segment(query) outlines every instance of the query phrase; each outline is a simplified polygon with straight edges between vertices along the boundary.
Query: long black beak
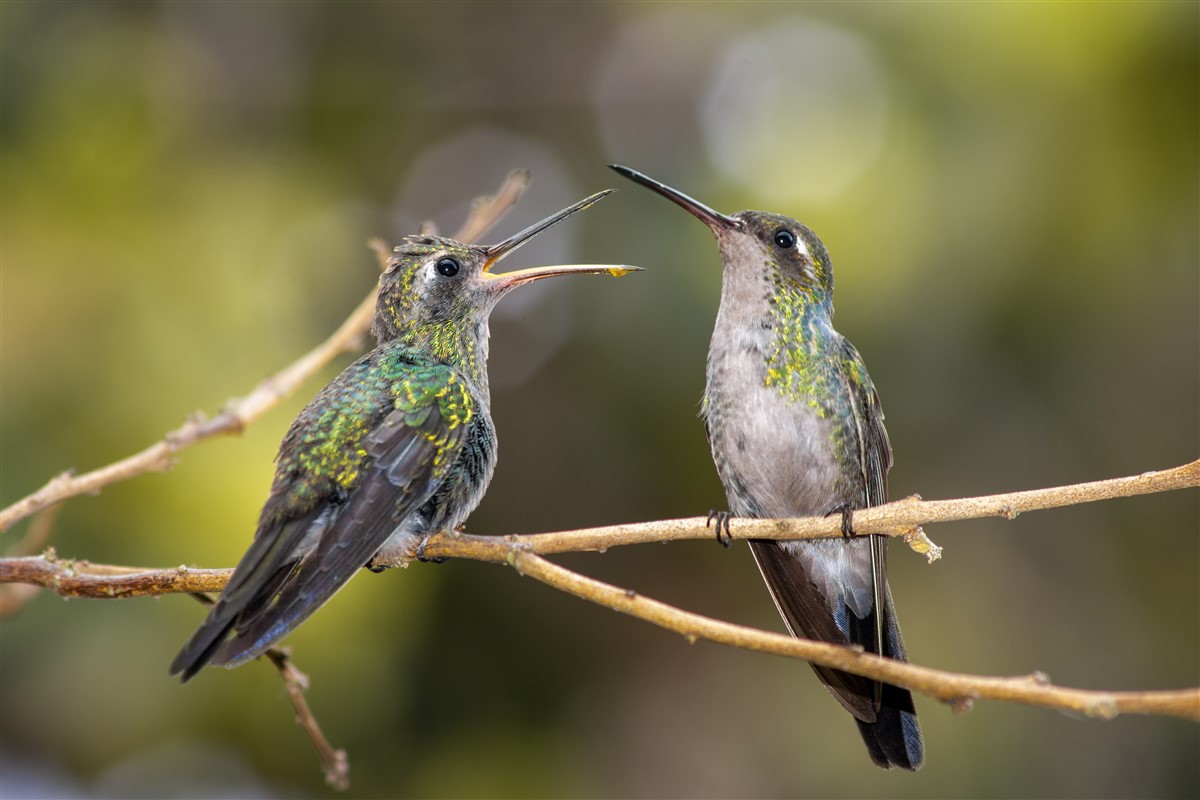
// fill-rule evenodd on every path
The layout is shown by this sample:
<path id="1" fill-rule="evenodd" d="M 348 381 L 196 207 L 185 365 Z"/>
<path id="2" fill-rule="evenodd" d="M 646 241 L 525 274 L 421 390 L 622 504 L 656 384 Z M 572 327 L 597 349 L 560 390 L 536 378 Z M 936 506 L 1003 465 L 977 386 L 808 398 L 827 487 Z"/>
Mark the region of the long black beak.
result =
<path id="1" fill-rule="evenodd" d="M 648 188 L 672 201 L 706 224 L 715 232 L 720 229 L 740 228 L 742 224 L 739 219 L 721 213 L 685 194 L 654 179 L 634 169 L 622 165 L 610 164 L 610 168 L 625 177 Z"/>
<path id="2" fill-rule="evenodd" d="M 594 194 L 532 225 L 503 241 L 488 248 L 487 252 L 488 260 L 483 269 L 486 273 L 497 262 L 517 249 L 538 234 L 579 211 L 584 210 L 606 196 L 617 190 L 609 189 Z"/>

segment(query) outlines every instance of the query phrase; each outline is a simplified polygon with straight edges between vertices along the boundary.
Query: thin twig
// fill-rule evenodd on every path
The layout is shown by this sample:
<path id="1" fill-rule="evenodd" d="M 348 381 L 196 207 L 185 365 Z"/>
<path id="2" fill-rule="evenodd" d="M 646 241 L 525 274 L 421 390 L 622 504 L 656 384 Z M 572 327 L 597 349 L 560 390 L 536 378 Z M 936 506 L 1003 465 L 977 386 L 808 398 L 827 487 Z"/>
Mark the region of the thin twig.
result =
<path id="1" fill-rule="evenodd" d="M 333 788 L 340 791 L 348 790 L 350 784 L 348 756 L 345 750 L 335 748 L 329 743 L 307 703 L 304 693 L 309 685 L 308 677 L 297 669 L 291 659 L 288 648 L 270 648 L 264 654 L 280 674 L 296 715 L 296 722 L 304 730 L 320 759 L 326 781 Z"/>
<path id="2" fill-rule="evenodd" d="M 96 494 L 108 485 L 150 472 L 162 472 L 171 468 L 175 454 L 187 447 L 220 435 L 236 435 L 287 397 L 337 356 L 361 349 L 374 316 L 376 291 L 372 291 L 327 340 L 282 370 L 261 382 L 250 394 L 229 402 L 219 414 L 209 419 L 197 414 L 166 435 L 164 439 L 129 457 L 81 475 L 69 470 L 52 479 L 40 489 L 0 511 L 0 532 L 5 531 L 19 520 L 64 500 L 83 494 Z M 453 238 L 471 242 L 480 237 L 514 205 L 529 182 L 529 173 L 515 170 L 507 176 L 496 195 L 477 199 L 465 224 Z"/>
<path id="3" fill-rule="evenodd" d="M 310 686 L 308 677 L 296 667 L 291 657 L 290 647 L 271 647 L 262 653 L 276 670 L 282 680 L 295 714 L 295 721 L 304 731 L 318 755 L 327 783 L 336 790 L 343 791 L 349 788 L 349 766 L 347 754 L 344 750 L 334 748 L 326 738 L 308 704 L 304 694 Z M 195 592 L 190 595 L 207 608 L 216 602 L 208 593 Z"/>

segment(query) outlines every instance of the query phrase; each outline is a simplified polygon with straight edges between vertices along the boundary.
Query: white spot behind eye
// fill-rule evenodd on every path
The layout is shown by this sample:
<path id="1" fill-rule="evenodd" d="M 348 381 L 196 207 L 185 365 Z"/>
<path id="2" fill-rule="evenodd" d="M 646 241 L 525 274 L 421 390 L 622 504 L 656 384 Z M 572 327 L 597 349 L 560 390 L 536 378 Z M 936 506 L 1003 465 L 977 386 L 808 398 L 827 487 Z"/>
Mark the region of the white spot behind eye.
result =
<path id="1" fill-rule="evenodd" d="M 797 235 L 796 240 L 796 248 L 799 253 L 807 258 L 811 259 L 811 254 L 803 237 Z"/>
<path id="2" fill-rule="evenodd" d="M 428 260 L 423 271 L 426 280 L 436 280 L 442 277 L 438 272 L 437 267 L 438 262 L 450 254 L 444 251 L 438 253 Z"/>

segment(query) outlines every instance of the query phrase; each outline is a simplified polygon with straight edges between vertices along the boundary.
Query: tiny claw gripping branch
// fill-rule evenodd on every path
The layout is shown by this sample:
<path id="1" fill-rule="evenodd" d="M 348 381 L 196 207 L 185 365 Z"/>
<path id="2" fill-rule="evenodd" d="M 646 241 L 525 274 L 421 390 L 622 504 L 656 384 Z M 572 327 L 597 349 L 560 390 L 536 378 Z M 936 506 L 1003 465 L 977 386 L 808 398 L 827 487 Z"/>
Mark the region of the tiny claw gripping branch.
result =
<path id="1" fill-rule="evenodd" d="M 715 529 L 716 539 L 724 548 L 729 548 L 732 543 L 732 536 L 730 530 L 730 522 L 731 514 L 727 511 L 710 510 L 706 522 L 706 527 L 711 527 L 715 519 Z"/>

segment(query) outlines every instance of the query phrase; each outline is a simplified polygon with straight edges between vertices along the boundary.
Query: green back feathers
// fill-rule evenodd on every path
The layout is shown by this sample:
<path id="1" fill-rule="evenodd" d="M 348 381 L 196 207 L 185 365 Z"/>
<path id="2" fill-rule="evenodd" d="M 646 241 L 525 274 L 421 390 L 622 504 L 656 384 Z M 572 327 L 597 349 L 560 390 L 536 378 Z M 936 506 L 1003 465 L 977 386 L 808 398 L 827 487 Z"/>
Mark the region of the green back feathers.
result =
<path id="1" fill-rule="evenodd" d="M 349 494 L 371 465 L 368 438 L 385 416 L 396 410 L 404 425 L 420 430 L 435 447 L 434 470 L 439 477 L 448 466 L 444 450 L 448 440 L 461 434 L 460 428 L 467 425 L 477 411 L 477 405 L 460 373 L 451 367 L 432 361 L 400 343 L 381 347 L 352 365 L 315 397 L 294 422 L 280 448 L 278 470 L 271 498 L 283 507 L 272 509 L 292 514 L 324 497 Z M 435 410 L 440 423 L 426 433 L 423 425 Z"/>

